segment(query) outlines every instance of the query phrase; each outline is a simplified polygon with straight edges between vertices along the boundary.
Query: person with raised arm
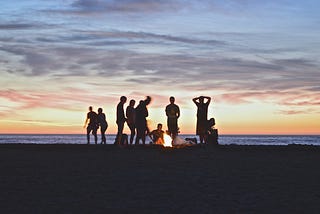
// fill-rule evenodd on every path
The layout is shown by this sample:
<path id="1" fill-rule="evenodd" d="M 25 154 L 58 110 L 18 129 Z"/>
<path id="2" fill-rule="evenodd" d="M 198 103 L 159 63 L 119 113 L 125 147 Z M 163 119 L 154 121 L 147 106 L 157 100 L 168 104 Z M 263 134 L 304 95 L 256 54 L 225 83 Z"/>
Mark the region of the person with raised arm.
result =
<path id="1" fill-rule="evenodd" d="M 200 139 L 200 143 L 206 142 L 206 139 L 205 139 L 208 123 L 207 117 L 208 113 L 208 107 L 211 101 L 211 98 L 207 96 L 198 96 L 200 97 L 193 98 L 193 102 L 196 104 L 197 108 L 197 116 L 196 131 L 196 135 L 198 135 Z M 205 100 L 206 98 L 206 102 Z"/>

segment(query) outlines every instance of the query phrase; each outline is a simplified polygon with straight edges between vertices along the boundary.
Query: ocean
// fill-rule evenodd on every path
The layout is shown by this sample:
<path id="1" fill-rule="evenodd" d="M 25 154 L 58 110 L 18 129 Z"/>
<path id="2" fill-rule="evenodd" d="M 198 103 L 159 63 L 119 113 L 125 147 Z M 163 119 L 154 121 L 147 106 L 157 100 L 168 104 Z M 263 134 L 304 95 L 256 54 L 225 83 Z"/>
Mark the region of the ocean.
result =
<path id="1" fill-rule="evenodd" d="M 219 135 L 218 143 L 222 145 L 228 145 L 232 144 L 239 145 L 287 145 L 292 144 L 311 145 L 320 146 L 320 135 Z M 86 135 L 82 134 L 0 134 L 0 144 L 87 144 Z M 115 135 L 107 135 L 107 144 L 113 144 L 115 139 Z M 194 135 L 180 135 L 178 136 L 184 139 L 187 138 L 192 138 L 196 137 L 199 143 L 199 138 Z M 91 144 L 95 143 L 94 142 L 93 136 L 91 134 Z M 146 143 L 150 143 L 150 139 L 147 136 Z M 98 143 L 100 143 L 100 135 L 98 135 Z"/>

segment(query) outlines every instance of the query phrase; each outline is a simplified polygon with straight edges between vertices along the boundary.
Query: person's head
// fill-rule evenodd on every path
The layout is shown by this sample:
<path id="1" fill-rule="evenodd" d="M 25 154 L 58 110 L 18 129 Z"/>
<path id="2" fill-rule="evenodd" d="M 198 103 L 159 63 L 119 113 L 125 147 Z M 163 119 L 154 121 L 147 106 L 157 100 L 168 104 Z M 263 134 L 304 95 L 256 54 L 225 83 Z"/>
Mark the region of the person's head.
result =
<path id="1" fill-rule="evenodd" d="M 123 103 L 125 103 L 127 101 L 127 97 L 123 96 L 120 97 L 120 102 Z"/>
<path id="2" fill-rule="evenodd" d="M 157 126 L 158 131 L 159 130 L 162 130 L 162 124 L 160 122 Z"/>
<path id="3" fill-rule="evenodd" d="M 131 99 L 129 103 L 130 106 L 134 107 L 135 103 L 135 100 Z"/>
<path id="4" fill-rule="evenodd" d="M 98 113 L 102 113 L 103 111 L 103 109 L 102 108 L 98 108 Z"/>
<path id="5" fill-rule="evenodd" d="M 92 111 L 93 110 L 92 106 L 89 106 L 89 111 Z"/>
<path id="6" fill-rule="evenodd" d="M 208 125 L 210 128 L 214 126 L 215 126 L 216 122 L 215 124 L 215 119 L 214 118 L 210 118 L 208 121 Z"/>
<path id="7" fill-rule="evenodd" d="M 169 99 L 171 104 L 173 104 L 175 101 L 175 99 L 172 95 Z"/>
<path id="8" fill-rule="evenodd" d="M 204 103 L 204 97 L 202 96 L 199 97 L 199 102 L 202 103 Z"/>
<path id="9" fill-rule="evenodd" d="M 147 105 L 150 104 L 151 100 L 151 97 L 149 96 L 147 96 L 145 100 L 145 104 Z"/>

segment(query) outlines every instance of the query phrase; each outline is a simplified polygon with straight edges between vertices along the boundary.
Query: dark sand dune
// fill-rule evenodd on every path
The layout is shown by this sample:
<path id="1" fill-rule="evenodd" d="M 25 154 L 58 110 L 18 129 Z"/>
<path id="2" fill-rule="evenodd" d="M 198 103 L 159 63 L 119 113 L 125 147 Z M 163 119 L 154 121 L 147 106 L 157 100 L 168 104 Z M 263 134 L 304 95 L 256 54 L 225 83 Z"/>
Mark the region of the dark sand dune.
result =
<path id="1" fill-rule="evenodd" d="M 111 145 L 104 146 L 86 145 L 0 145 L 0 205 L 0 213 L 135 213 L 139 212 L 146 213 L 320 213 L 320 148 L 311 146 L 233 146 L 205 147 L 198 146 L 178 149 L 155 147 L 144 147 L 118 148 Z"/>

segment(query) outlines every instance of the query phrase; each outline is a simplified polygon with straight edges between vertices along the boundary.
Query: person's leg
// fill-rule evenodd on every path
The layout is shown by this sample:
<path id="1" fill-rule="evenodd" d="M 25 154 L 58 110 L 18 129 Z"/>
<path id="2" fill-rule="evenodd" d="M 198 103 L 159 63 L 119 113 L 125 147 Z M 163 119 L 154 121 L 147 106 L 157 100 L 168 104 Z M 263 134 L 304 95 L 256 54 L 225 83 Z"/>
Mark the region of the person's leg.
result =
<path id="1" fill-rule="evenodd" d="M 121 143 L 121 139 L 124 127 L 124 123 L 117 123 L 118 127 L 117 135 L 115 140 L 115 144 L 116 144 L 120 145 Z"/>
<path id="2" fill-rule="evenodd" d="M 105 127 L 101 127 L 101 137 L 102 141 L 101 139 L 101 144 L 104 143 L 102 144 L 106 144 L 106 139 L 105 134 L 106 128 Z"/>
<path id="3" fill-rule="evenodd" d="M 140 127 L 137 127 L 137 132 L 135 141 L 135 145 L 139 145 L 139 141 L 141 138 L 141 132 L 142 132 Z"/>
<path id="4" fill-rule="evenodd" d="M 92 133 L 94 136 L 95 144 L 97 144 L 97 130 L 95 127 L 92 132 Z"/>
<path id="5" fill-rule="evenodd" d="M 119 131 L 120 133 L 119 129 L 120 131 L 120 126 L 118 122 L 117 125 L 117 133 L 114 144 L 118 144 L 119 138 Z"/>
<path id="6" fill-rule="evenodd" d="M 172 139 L 174 140 L 178 134 L 178 130 L 177 119 L 173 119 L 172 122 L 171 126 L 172 132 Z"/>
<path id="7" fill-rule="evenodd" d="M 203 142 L 203 138 L 204 140 L 203 135 L 204 134 L 200 134 L 199 136 L 200 140 L 200 144 L 204 143 Z"/>
<path id="8" fill-rule="evenodd" d="M 135 129 L 134 125 L 130 125 L 129 129 L 130 127 L 130 133 L 131 131 L 130 136 L 130 145 L 132 145 L 134 139 L 135 133 Z"/>
<path id="9" fill-rule="evenodd" d="M 91 128 L 89 125 L 87 128 L 87 144 L 90 144 L 90 136 Z"/>
<path id="10" fill-rule="evenodd" d="M 127 146 L 128 144 L 128 135 L 127 134 L 123 134 L 122 137 L 121 141 L 122 140 L 121 144 Z"/>
<path id="11" fill-rule="evenodd" d="M 145 145 L 146 135 L 146 130 L 144 130 L 141 136 L 142 141 L 143 145 Z"/>

